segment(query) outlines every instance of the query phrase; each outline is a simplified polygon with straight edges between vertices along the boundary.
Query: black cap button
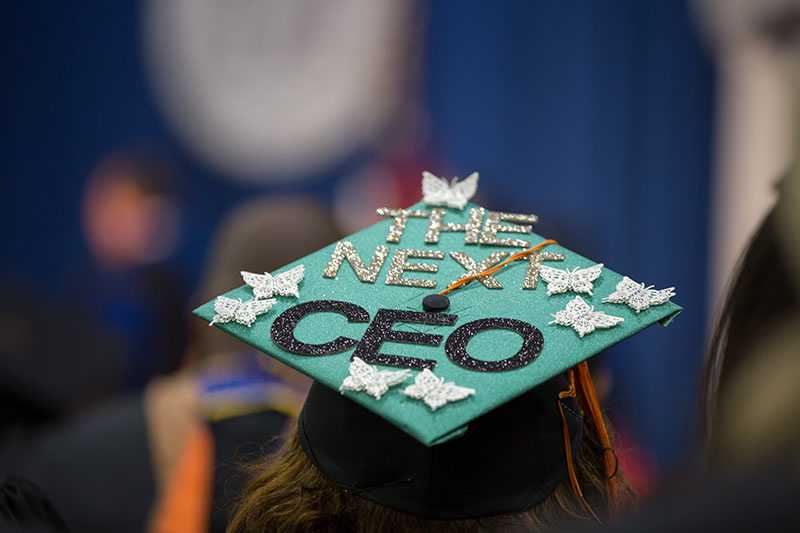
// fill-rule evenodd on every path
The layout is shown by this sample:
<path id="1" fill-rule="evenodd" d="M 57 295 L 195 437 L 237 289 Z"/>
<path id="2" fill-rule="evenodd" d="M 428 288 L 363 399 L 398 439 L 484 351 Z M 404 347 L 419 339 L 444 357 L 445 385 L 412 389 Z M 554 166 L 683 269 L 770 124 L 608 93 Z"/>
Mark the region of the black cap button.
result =
<path id="1" fill-rule="evenodd" d="M 432 294 L 425 297 L 422 302 L 424 310 L 428 312 L 438 312 L 446 310 L 449 306 L 449 300 L 446 296 L 439 294 Z"/>

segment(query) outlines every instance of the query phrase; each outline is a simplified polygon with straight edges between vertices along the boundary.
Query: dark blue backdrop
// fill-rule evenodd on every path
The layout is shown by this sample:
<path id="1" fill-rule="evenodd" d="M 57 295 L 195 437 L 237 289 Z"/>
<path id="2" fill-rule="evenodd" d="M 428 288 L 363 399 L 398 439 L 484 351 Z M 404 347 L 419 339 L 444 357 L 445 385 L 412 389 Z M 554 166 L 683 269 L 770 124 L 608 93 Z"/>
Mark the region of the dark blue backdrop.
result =
<path id="1" fill-rule="evenodd" d="M 492 208 L 540 215 L 537 232 L 557 239 L 635 279 L 662 286 L 675 285 L 685 311 L 668 330 L 654 328 L 618 346 L 608 358 L 617 373 L 618 409 L 626 413 L 641 440 L 655 450 L 663 467 L 686 457 L 694 430 L 694 388 L 701 357 L 706 316 L 705 279 L 713 72 L 696 36 L 684 1 L 596 1 L 500 2 L 439 1 L 431 3 L 425 62 L 426 101 L 433 124 L 432 150 L 464 175 L 473 170 L 481 171 L 481 193 Z M 57 288 L 70 268 L 85 255 L 78 220 L 79 197 L 85 178 L 97 160 L 120 146 L 157 146 L 174 156 L 188 177 L 189 233 L 176 262 L 189 286 L 195 283 L 210 234 L 224 211 L 257 189 L 238 188 L 220 180 L 183 150 L 166 126 L 155 105 L 143 71 L 140 36 L 140 6 L 134 3 L 96 1 L 68 3 L 21 2 L 3 3 L 0 30 L 2 49 L 2 117 L 0 220 L 3 227 L 1 271 L 45 289 Z M 305 185 L 283 186 L 329 198 L 337 177 L 354 162 L 348 161 Z"/>

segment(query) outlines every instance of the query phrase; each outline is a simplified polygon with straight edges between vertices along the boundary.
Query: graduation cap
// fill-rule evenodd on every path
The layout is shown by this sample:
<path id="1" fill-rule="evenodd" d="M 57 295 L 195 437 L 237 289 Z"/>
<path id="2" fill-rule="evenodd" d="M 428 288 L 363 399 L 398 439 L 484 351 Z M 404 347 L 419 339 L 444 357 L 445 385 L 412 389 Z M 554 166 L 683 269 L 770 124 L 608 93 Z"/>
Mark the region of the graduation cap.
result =
<path id="1" fill-rule="evenodd" d="M 585 360 L 656 322 L 667 325 L 682 308 L 669 301 L 673 289 L 654 290 L 533 232 L 536 215 L 491 211 L 468 201 L 477 185 L 477 174 L 451 185 L 429 174 L 423 180 L 424 201 L 404 209 L 384 207 L 376 211 L 386 219 L 270 274 L 243 273 L 246 284 L 196 309 L 194 313 L 236 337 L 316 380 L 298 422 L 298 436 L 310 460 L 333 482 L 375 502 L 422 517 L 450 519 L 518 511 L 532 507 L 548 496 L 572 467 L 570 455 L 580 441 L 584 416 L 575 396 L 575 379 L 591 387 Z M 593 405 L 593 416 L 602 421 L 598 405 Z"/>

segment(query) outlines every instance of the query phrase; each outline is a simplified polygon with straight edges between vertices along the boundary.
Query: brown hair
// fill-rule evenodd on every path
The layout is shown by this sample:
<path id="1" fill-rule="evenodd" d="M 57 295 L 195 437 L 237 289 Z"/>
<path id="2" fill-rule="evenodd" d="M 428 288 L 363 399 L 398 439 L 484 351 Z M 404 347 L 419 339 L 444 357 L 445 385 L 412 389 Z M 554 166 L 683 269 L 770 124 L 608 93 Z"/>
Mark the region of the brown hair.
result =
<path id="1" fill-rule="evenodd" d="M 458 520 L 434 520 L 424 519 L 377 504 L 349 493 L 346 489 L 333 484 L 310 462 L 300 444 L 295 424 L 282 448 L 277 454 L 267 457 L 250 467 L 252 478 L 245 490 L 243 498 L 228 528 L 228 532 L 313 532 L 320 531 L 339 532 L 404 532 L 409 531 L 450 532 L 507 531 L 512 527 L 526 531 L 539 531 L 555 529 L 592 519 L 574 493 L 567 476 L 549 497 L 534 508 L 519 513 Z M 584 495 L 597 513 L 603 506 L 607 495 L 602 469 L 603 450 L 594 428 L 588 423 L 584 428 L 584 436 L 575 456 L 575 465 Z M 617 472 L 617 486 L 623 501 L 632 499 L 632 492 L 625 476 Z"/>

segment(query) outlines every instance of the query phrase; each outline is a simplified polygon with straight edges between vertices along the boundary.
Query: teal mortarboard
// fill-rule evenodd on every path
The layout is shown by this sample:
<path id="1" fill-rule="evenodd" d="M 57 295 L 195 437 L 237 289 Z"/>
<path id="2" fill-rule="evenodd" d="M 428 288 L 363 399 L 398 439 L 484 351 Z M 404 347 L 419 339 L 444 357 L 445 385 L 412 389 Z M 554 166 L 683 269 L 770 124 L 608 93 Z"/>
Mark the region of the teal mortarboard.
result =
<path id="1" fill-rule="evenodd" d="M 318 411 L 306 418 L 315 421 L 309 432 L 331 423 L 326 440 L 343 439 L 337 446 L 348 449 L 348 440 L 369 439 L 362 426 L 348 427 L 349 413 L 332 406 L 336 397 L 365 409 L 368 427 L 383 427 L 382 419 L 408 435 L 401 438 L 424 448 L 458 444 L 473 423 L 531 393 L 552 400 L 551 418 L 557 416 L 557 391 L 563 387 L 565 371 L 658 321 L 666 326 L 682 308 L 670 301 L 672 289 L 653 289 L 534 232 L 536 205 L 526 214 L 492 211 L 468 201 L 477 185 L 477 174 L 452 185 L 427 173 L 423 181 L 423 201 L 407 208 L 381 207 L 376 213 L 386 219 L 269 274 L 242 273 L 247 283 L 196 309 L 194 313 L 230 334 L 316 380 Z M 522 493 L 517 503 L 482 506 L 469 503 L 469 511 L 443 503 L 406 503 L 375 496 L 370 499 L 422 516 L 446 518 L 511 511 L 542 498 Z M 341 472 L 340 456 L 331 472 L 326 471 L 325 459 L 305 445 L 311 459 L 332 481 L 351 486 L 380 484 L 380 478 L 362 482 L 364 475 Z M 563 477 L 563 464 L 553 473 L 545 466 L 540 469 L 552 478 L 542 485 L 548 491 Z M 553 428 L 560 439 L 561 422 Z"/>

